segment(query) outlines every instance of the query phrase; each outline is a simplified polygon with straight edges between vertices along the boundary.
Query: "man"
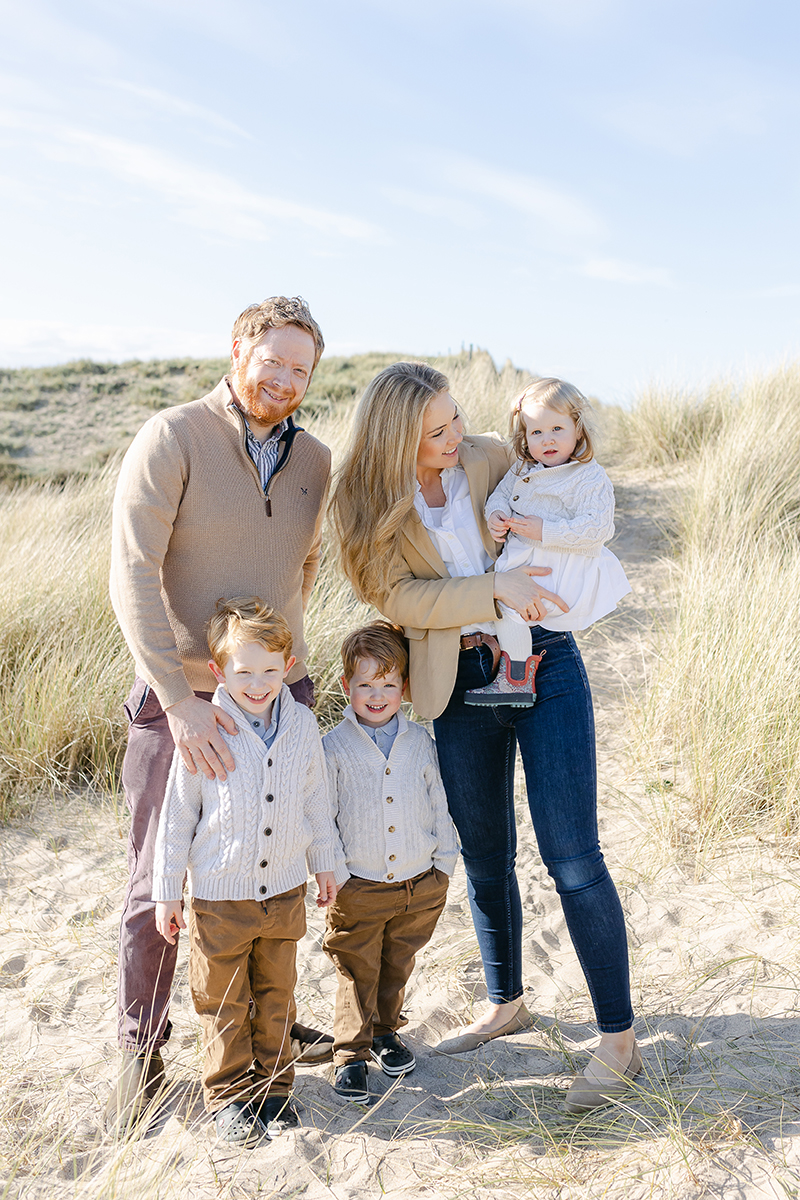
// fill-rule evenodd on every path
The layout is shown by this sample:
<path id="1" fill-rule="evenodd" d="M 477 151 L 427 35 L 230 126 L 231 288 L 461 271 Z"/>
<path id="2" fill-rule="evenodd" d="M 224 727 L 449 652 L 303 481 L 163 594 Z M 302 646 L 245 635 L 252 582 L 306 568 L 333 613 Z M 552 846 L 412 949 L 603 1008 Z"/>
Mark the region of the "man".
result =
<path id="1" fill-rule="evenodd" d="M 224 780 L 235 764 L 217 728 L 236 733 L 234 718 L 210 702 L 216 681 L 209 670 L 205 626 L 221 596 L 256 595 L 283 614 L 292 632 L 297 661 L 286 680 L 296 700 L 313 705 L 313 687 L 304 663 L 303 614 L 319 567 L 323 511 L 330 475 L 330 450 L 293 422 L 324 347 L 322 334 L 303 299 L 278 296 L 247 308 L 233 325 L 230 373 L 204 398 L 154 415 L 140 430 L 123 460 L 114 505 L 110 588 L 113 607 L 136 664 L 136 681 L 125 705 L 130 725 L 122 779 L 132 820 L 128 851 L 130 882 L 122 913 L 119 956 L 119 1041 L 125 1061 L 105 1114 L 109 1126 L 123 1125 L 134 1119 L 163 1083 L 161 1049 L 171 1035 L 167 1009 L 178 947 L 166 945 L 155 927 L 151 889 L 155 836 L 175 746 L 189 770 Z M 308 1057 L 324 1035 L 297 1025 L 290 1031 Z M 317 1057 L 330 1049 L 319 1043 Z"/>

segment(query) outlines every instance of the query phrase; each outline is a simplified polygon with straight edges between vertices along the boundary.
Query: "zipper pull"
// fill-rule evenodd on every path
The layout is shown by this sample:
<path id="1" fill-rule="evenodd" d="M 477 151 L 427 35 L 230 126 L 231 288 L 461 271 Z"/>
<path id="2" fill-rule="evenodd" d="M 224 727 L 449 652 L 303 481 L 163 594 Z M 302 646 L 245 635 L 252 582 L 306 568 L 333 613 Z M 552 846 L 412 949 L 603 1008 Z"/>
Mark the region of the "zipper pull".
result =
<path id="1" fill-rule="evenodd" d="M 271 500 L 268 494 L 265 498 L 266 516 L 271 517 L 272 515 Z"/>

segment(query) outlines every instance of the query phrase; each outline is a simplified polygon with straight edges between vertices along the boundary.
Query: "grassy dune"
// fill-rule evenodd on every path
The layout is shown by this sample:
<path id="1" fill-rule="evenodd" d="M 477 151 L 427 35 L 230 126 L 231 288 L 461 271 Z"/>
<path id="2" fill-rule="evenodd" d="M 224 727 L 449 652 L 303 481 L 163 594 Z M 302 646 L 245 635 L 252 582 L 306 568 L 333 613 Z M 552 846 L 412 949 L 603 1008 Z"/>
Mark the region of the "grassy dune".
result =
<path id="1" fill-rule="evenodd" d="M 674 834 L 705 844 L 748 830 L 781 838 L 797 833 L 800 811 L 800 663 L 795 653 L 800 582 L 800 366 L 794 365 L 770 375 L 751 378 L 744 386 L 719 385 L 698 396 L 645 395 L 631 413 L 620 414 L 615 443 L 628 459 L 659 465 L 674 463 L 682 484 L 679 503 L 666 516 L 674 549 L 671 601 L 674 610 L 656 639 L 657 662 L 639 712 L 640 741 L 635 749 L 668 795 Z"/>
<path id="2" fill-rule="evenodd" d="M 7 372 L 6 396 L 28 397 L 40 423 L 45 412 L 50 423 L 44 432 L 31 425 L 32 451 L 24 460 L 51 466 L 41 482 L 21 478 L 0 494 L 0 820 L 10 815 L 38 790 L 88 785 L 115 791 L 125 734 L 120 701 L 129 686 L 132 664 L 108 600 L 110 513 L 121 448 L 162 401 L 182 403 L 218 382 L 226 363 L 213 361 L 204 363 L 123 364 L 119 367 L 84 364 L 26 372 Z M 308 664 L 319 688 L 318 715 L 324 727 L 334 722 L 344 703 L 339 686 L 339 646 L 344 635 L 372 613 L 356 602 L 327 553 L 307 614 L 307 639 L 312 649 Z M 336 460 L 346 442 L 356 392 L 395 355 L 364 355 L 353 359 L 323 360 L 301 414 L 304 425 L 331 446 Z M 455 394 L 465 399 L 473 429 L 503 421 L 502 409 L 527 376 L 508 365 L 498 374 L 488 353 L 436 361 L 450 373 Z M 65 458 L 81 431 L 77 416 L 88 408 L 93 429 L 106 440 L 101 456 L 112 454 L 101 468 L 69 470 L 85 461 Z M 159 380 L 158 404 L 143 407 L 140 400 L 149 379 Z M 60 460 L 38 445 L 41 440 L 59 443 Z M 86 395 L 96 381 L 96 410 Z"/>
<path id="3" fill-rule="evenodd" d="M 679 501 L 663 516 L 674 545 L 669 616 L 654 625 L 653 666 L 645 695 L 637 697 L 632 752 L 669 801 L 673 825 L 701 841 L 749 828 L 784 836 L 797 826 L 800 772 L 799 664 L 793 651 L 800 572 L 798 531 L 800 460 L 800 368 L 795 366 L 737 387 L 721 383 L 698 395 L 646 391 L 630 411 L 599 408 L 604 444 L 601 458 L 677 478 Z M 0 813 L 7 816 L 32 789 L 85 783 L 114 789 L 123 734 L 118 701 L 130 676 L 130 663 L 107 599 L 109 516 L 117 459 L 98 469 L 73 476 L 48 482 L 20 484 L 0 496 Z M 337 651 L 342 634 L 365 616 L 327 556 L 307 617 L 312 671 L 320 683 L 320 720 L 327 725 L 340 710 Z M 130 437 L 147 414 L 139 401 L 147 379 L 157 379 L 171 401 L 187 398 L 215 381 L 225 363 L 139 364 L 102 368 L 106 388 L 97 404 L 116 406 L 120 425 L 107 429 L 109 439 Z M 324 363 L 303 414 L 306 425 L 333 448 L 336 459 L 346 441 L 355 392 L 390 356 L 373 355 Z M 509 364 L 499 372 L 486 353 L 440 361 L 467 412 L 471 429 L 504 428 L 507 402 L 527 377 Z M 94 377 L 86 364 L 40 372 L 37 394 L 31 372 L 6 373 L 21 395 L 42 395 L 43 380 L 80 378 L 76 398 Z M 72 410 L 56 404 L 49 416 L 66 434 Z M 116 387 L 124 373 L 137 375 L 126 391 Z"/>
<path id="4" fill-rule="evenodd" d="M 634 495 L 649 497 L 672 548 L 666 566 L 642 556 L 634 570 L 668 582 L 649 612 L 640 599 L 596 627 L 584 641 L 597 678 L 634 659 L 638 618 L 647 681 L 630 689 L 629 720 L 599 692 L 602 838 L 629 922 L 637 1029 L 646 1069 L 624 1102 L 578 1121 L 563 1115 L 563 1088 L 592 1045 L 590 1005 L 554 890 L 543 873 L 521 794 L 518 850 L 526 913 L 526 1001 L 540 1016 L 535 1028 L 460 1059 L 437 1058 L 426 1050 L 483 997 L 463 871 L 455 874 L 444 918 L 418 963 L 410 990 L 411 1034 L 420 1052 L 417 1073 L 381 1089 L 369 1110 L 334 1102 L 323 1068 L 298 1074 L 304 1129 L 254 1153 L 219 1146 L 209 1133 L 198 1097 L 199 1040 L 182 967 L 176 978 L 169 1059 L 173 1096 L 158 1125 L 142 1138 L 105 1137 L 99 1115 L 116 1068 L 113 1049 L 116 930 L 124 877 L 124 818 L 84 785 L 114 793 L 124 736 L 120 705 L 132 668 L 107 600 L 109 513 L 118 462 L 0 491 L 0 813 L 18 815 L 37 792 L 54 799 L 2 830 L 0 872 L 7 881 L 2 909 L 3 1081 L 0 1091 L 0 1196 L 15 1200 L 185 1200 L 392 1195 L 399 1200 L 494 1200 L 495 1196 L 603 1200 L 685 1200 L 734 1195 L 746 1200 L 797 1195 L 800 1188 L 800 1104 L 797 1098 L 797 888 L 791 867 L 797 822 L 800 721 L 794 627 L 800 571 L 797 480 L 800 476 L 800 367 L 738 386 L 721 385 L 697 395 L 649 391 L 629 412 L 602 408 L 602 460 L 618 478 L 623 522 L 635 526 Z M 366 616 L 326 557 L 307 618 L 322 724 L 334 720 L 342 704 L 337 682 L 340 637 Z M 523 374 L 478 355 L 449 363 L 454 393 L 467 407 L 472 428 L 503 427 L 506 402 L 520 386 Z M 301 949 L 297 998 L 306 1019 L 330 1023 L 334 983 L 319 947 L 323 917 L 309 905 L 311 935 Z M 307 425 L 339 454 L 347 439 L 352 394 L 316 400 Z"/>

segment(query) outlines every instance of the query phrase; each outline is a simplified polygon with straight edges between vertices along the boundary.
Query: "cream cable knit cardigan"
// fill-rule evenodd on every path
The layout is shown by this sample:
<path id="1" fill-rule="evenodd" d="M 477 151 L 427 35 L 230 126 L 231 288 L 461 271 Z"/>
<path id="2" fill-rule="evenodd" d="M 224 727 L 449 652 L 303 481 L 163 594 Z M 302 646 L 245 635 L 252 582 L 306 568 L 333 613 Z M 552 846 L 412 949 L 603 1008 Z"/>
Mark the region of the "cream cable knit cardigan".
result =
<path id="1" fill-rule="evenodd" d="M 188 866 L 190 895 L 209 900 L 263 900 L 287 891 L 306 881 L 308 873 L 333 871 L 339 886 L 349 877 L 333 819 L 321 742 L 316 720 L 308 708 L 297 703 L 285 684 L 281 691 L 278 735 L 269 750 L 250 726 L 224 688 L 218 686 L 213 701 L 236 719 L 239 733 L 231 736 L 219 727 L 237 765 L 224 782 L 189 773 L 177 751 L 174 756 L 156 840 L 152 900 L 171 901 L 180 899 Z"/>
<path id="2" fill-rule="evenodd" d="M 433 740 L 424 728 L 398 713 L 398 731 L 388 760 L 359 724 L 351 706 L 347 705 L 342 722 L 322 738 L 329 773 L 335 816 L 350 874 L 366 880 L 402 882 L 435 867 L 452 876 L 458 854 L 457 834 L 448 810 Z"/>
<path id="3" fill-rule="evenodd" d="M 488 499 L 484 510 L 487 520 L 493 512 L 499 511 L 508 516 L 537 516 L 542 518 L 543 526 L 541 542 L 530 541 L 531 546 L 541 545 L 547 549 L 598 557 L 603 543 L 611 539 L 614 533 L 614 489 L 604 469 L 594 459 L 587 463 L 569 462 L 553 468 L 518 460 Z"/>

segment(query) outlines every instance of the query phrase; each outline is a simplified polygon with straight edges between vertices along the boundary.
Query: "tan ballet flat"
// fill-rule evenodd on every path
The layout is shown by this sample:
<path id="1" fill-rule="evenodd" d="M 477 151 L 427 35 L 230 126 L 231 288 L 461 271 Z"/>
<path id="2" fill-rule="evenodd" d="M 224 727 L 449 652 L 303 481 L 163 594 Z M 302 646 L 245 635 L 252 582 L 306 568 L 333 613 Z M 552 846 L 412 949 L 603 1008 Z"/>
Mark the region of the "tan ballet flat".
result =
<path id="1" fill-rule="evenodd" d="M 642 1069 L 642 1060 L 638 1045 L 634 1044 L 630 1061 L 624 1071 L 620 1072 L 616 1080 L 606 1083 L 600 1083 L 587 1079 L 583 1072 L 575 1076 L 567 1093 L 565 1103 L 567 1111 L 575 1116 L 606 1105 L 617 1099 L 621 1098 L 630 1087 L 634 1078 Z"/>
<path id="2" fill-rule="evenodd" d="M 529 1028 L 534 1024 L 535 1019 L 530 1013 L 522 1002 L 511 1019 L 502 1026 L 494 1031 L 479 1033 L 459 1033 L 455 1031 L 432 1049 L 434 1054 L 453 1055 L 473 1051 L 491 1040 Z"/>

